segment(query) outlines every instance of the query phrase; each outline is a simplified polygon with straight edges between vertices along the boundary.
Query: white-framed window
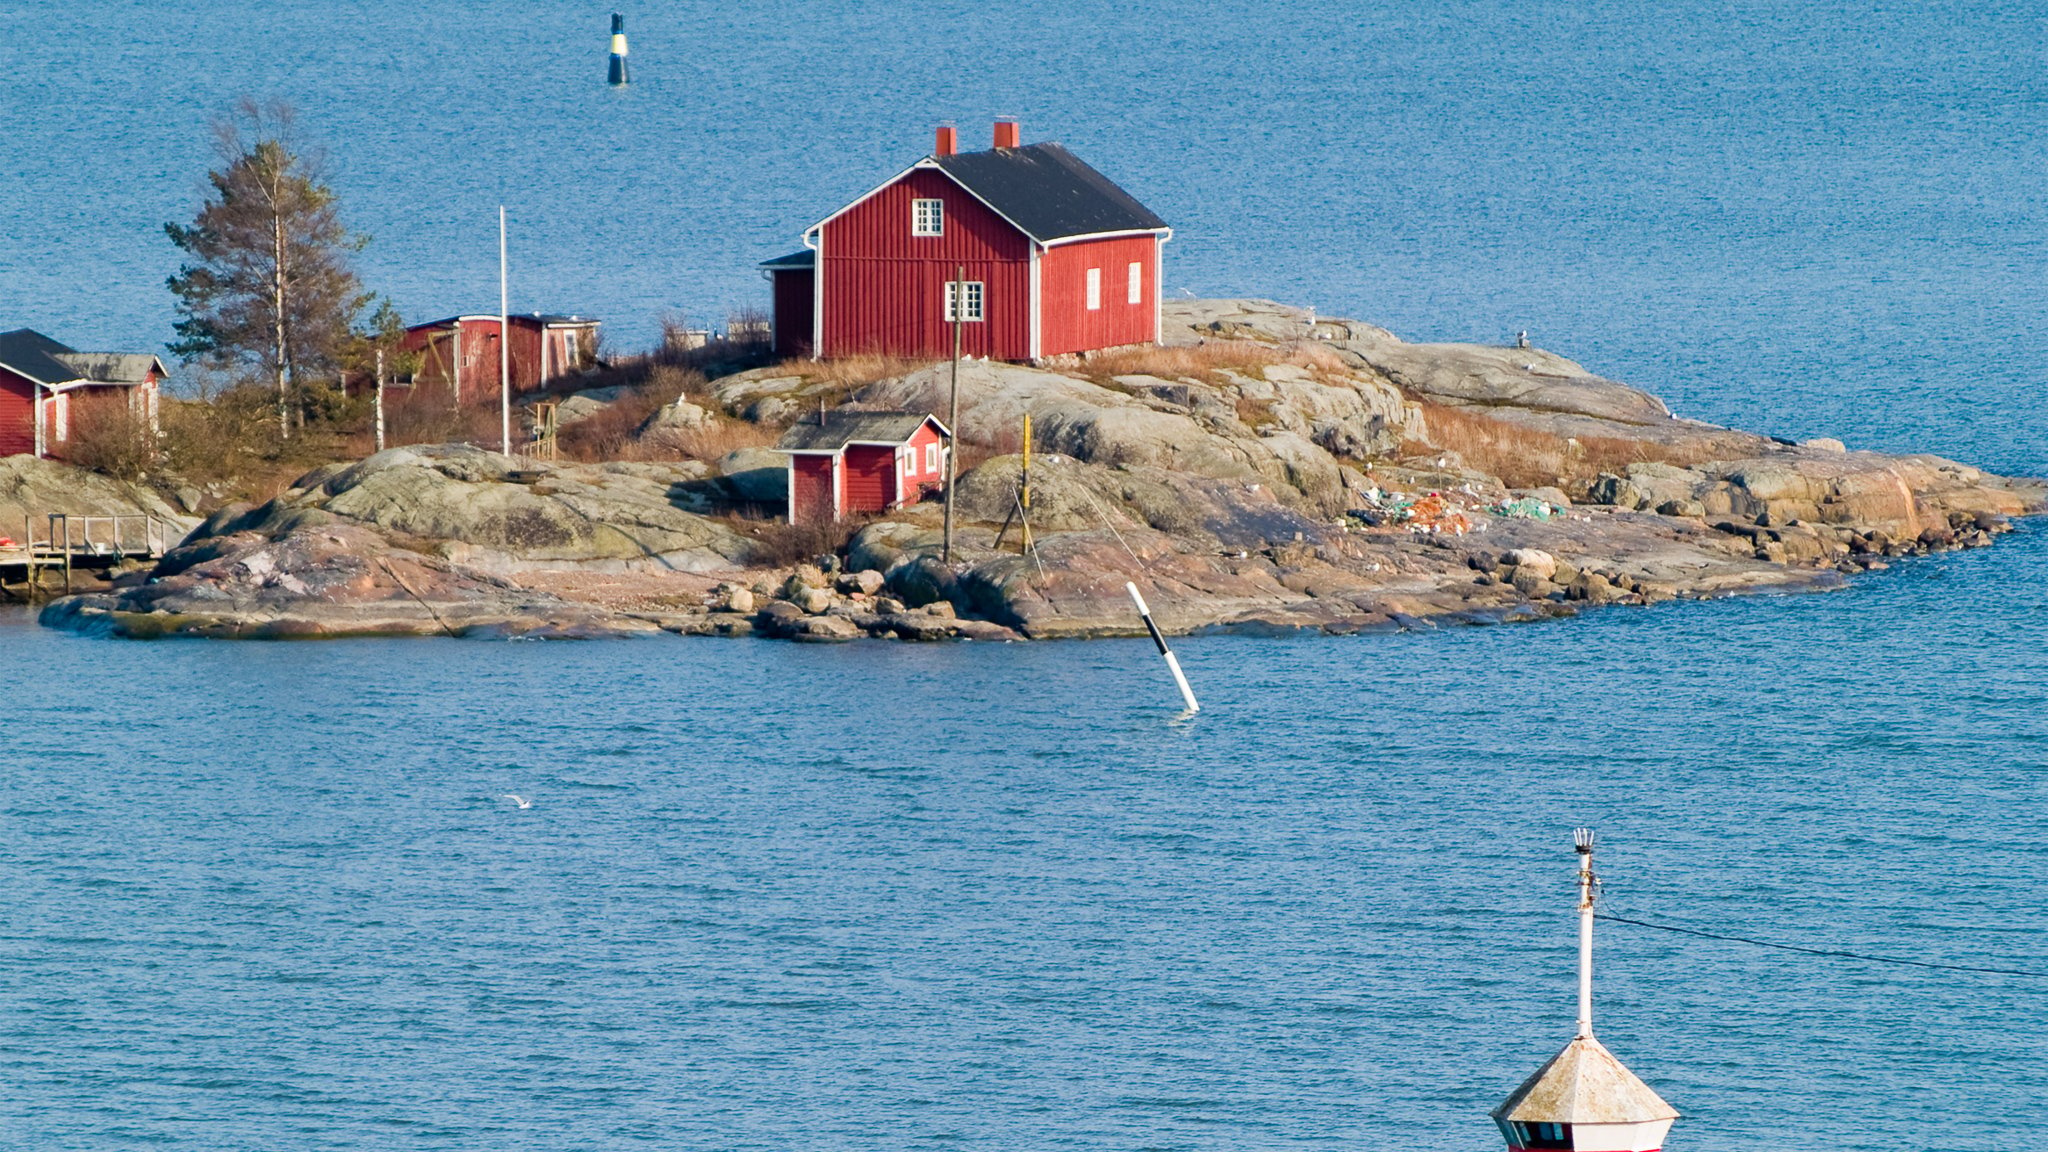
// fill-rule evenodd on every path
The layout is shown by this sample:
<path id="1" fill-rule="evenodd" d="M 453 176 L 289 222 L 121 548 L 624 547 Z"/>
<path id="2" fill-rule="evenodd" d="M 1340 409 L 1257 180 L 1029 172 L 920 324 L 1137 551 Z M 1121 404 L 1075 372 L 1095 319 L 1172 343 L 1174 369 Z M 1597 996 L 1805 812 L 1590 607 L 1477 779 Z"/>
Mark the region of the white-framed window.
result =
<path id="1" fill-rule="evenodd" d="M 1089 268 L 1086 272 L 1086 309 L 1091 310 L 1100 310 L 1102 295 L 1101 291 L 1102 281 L 1101 268 Z"/>
<path id="2" fill-rule="evenodd" d="M 912 235 L 920 237 L 935 237 L 943 235 L 944 221 L 943 201 L 939 199 L 916 198 L 912 202 Z"/>
<path id="3" fill-rule="evenodd" d="M 573 329 L 563 331 L 563 369 L 571 369 L 578 366 L 580 360 L 579 333 Z"/>
<path id="4" fill-rule="evenodd" d="M 926 469 L 927 473 L 937 473 L 940 468 L 940 446 L 936 443 L 929 443 L 925 447 Z"/>
<path id="5" fill-rule="evenodd" d="M 1128 267 L 1127 303 L 1133 305 L 1141 304 L 1143 300 L 1143 275 L 1141 262 L 1131 262 Z"/>
<path id="6" fill-rule="evenodd" d="M 959 319 L 965 322 L 980 322 L 984 320 L 984 286 L 982 282 L 958 282 L 949 280 L 946 284 L 944 318 L 949 324 L 956 319 L 956 296 L 963 296 Z"/>
<path id="7" fill-rule="evenodd" d="M 52 398 L 54 431 L 53 440 L 61 442 L 68 441 L 69 394 L 59 393 Z"/>

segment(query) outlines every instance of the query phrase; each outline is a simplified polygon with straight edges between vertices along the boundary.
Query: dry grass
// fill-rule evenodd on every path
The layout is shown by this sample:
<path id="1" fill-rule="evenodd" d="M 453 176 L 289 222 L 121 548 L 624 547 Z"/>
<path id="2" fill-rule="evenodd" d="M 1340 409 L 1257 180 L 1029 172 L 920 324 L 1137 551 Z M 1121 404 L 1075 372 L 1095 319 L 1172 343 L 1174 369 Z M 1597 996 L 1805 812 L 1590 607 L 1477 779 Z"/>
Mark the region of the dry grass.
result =
<path id="1" fill-rule="evenodd" d="M 784 360 L 770 366 L 771 374 L 799 377 L 809 382 L 835 386 L 850 393 L 884 380 L 902 376 L 932 365 L 932 361 L 877 354 L 860 354 L 815 361 L 806 359 Z"/>
<path id="2" fill-rule="evenodd" d="M 742 421 L 718 419 L 695 428 L 671 428 L 654 430 L 645 437 L 645 450 L 657 454 L 649 458 L 715 462 L 729 453 L 743 449 L 772 446 L 780 438 L 779 430 L 769 426 Z"/>
<path id="3" fill-rule="evenodd" d="M 1508 486 L 1522 488 L 1591 481 L 1603 472 L 1621 473 L 1632 463 L 1664 463 L 1688 468 L 1718 458 L 1720 446 L 1706 441 L 1673 445 L 1629 438 L 1589 436 L 1569 438 L 1492 417 L 1479 410 L 1421 402 L 1428 441 L 1403 444 L 1404 455 L 1424 455 L 1447 451 L 1456 454 L 1466 465 L 1498 477 Z"/>
<path id="4" fill-rule="evenodd" d="M 1216 340 L 1187 346 L 1138 346 L 1087 354 L 1077 365 L 1082 374 L 1103 380 L 1122 375 L 1149 375 L 1169 379 L 1188 377 L 1212 380 L 1223 371 L 1254 372 L 1265 367 L 1284 364 L 1321 372 L 1342 372 L 1347 367 L 1335 352 L 1319 345 L 1308 343 L 1273 345 L 1237 340 Z"/>

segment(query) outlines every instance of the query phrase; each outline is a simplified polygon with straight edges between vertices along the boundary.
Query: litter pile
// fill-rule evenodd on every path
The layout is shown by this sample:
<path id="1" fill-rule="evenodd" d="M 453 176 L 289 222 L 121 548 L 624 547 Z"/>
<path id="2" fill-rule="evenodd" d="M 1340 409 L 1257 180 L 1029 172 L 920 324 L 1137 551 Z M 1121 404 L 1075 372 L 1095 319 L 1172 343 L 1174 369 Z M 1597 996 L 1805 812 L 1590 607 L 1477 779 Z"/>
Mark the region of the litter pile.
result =
<path id="1" fill-rule="evenodd" d="M 1452 534 L 1461 536 L 1475 529 L 1467 513 L 1469 509 L 1453 502 L 1442 493 L 1433 491 L 1419 497 L 1383 492 L 1376 487 L 1363 494 L 1367 508 L 1351 510 L 1348 515 L 1369 527 L 1403 527 L 1418 535 Z"/>

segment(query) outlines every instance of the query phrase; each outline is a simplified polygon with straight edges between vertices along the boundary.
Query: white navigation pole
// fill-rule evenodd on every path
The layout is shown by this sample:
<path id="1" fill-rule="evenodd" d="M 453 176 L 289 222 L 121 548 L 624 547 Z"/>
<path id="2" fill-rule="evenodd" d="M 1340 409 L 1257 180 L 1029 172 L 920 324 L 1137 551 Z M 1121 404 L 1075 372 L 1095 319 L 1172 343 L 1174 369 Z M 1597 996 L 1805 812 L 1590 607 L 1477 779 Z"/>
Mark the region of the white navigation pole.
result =
<path id="1" fill-rule="evenodd" d="M 1573 841 L 1578 860 L 1580 943 L 1577 1035 L 1491 1113 L 1512 1152 L 1566 1149 L 1582 1152 L 1659 1152 L 1678 1112 L 1635 1075 L 1594 1037 L 1592 1026 L 1592 940 L 1596 878 L 1591 864 L 1596 839 L 1588 828 L 1574 831 Z"/>
<path id="2" fill-rule="evenodd" d="M 1579 990 L 1577 1038 L 1588 1039 L 1593 1038 L 1592 1015 L 1594 898 L 1594 876 L 1592 865 L 1595 837 L 1591 829 L 1579 828 L 1574 831 L 1574 843 L 1579 861 Z"/>
<path id="3" fill-rule="evenodd" d="M 505 208 L 501 204 L 499 208 L 501 305 L 500 314 L 501 453 L 510 457 L 510 425 L 509 352 L 510 340 L 508 294 L 506 230 Z"/>
<path id="4" fill-rule="evenodd" d="M 1154 620 L 1148 606 L 1134 582 L 1126 582 L 1126 589 L 1140 614 L 1141 619 L 1169 669 L 1186 706 L 1186 711 L 1191 714 L 1199 711 L 1200 707 L 1174 653 L 1170 649 L 1164 636 Z"/>

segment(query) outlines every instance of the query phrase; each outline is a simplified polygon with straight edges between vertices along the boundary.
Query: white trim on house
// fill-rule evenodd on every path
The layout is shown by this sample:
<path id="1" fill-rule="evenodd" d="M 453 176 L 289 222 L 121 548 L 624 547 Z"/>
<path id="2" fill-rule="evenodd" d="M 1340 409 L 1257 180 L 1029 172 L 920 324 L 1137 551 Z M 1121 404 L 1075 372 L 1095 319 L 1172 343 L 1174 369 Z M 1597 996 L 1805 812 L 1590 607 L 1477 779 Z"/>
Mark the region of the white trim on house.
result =
<path id="1" fill-rule="evenodd" d="M 835 523 L 841 518 L 843 507 L 843 486 L 844 456 L 843 449 L 832 454 L 831 472 L 832 482 L 832 519 Z"/>
<path id="2" fill-rule="evenodd" d="M 1045 247 L 1063 246 L 1076 243 L 1117 238 L 1149 236 L 1157 237 L 1170 236 L 1171 228 L 1164 229 L 1133 229 L 1074 235 L 1043 242 Z"/>
<path id="3" fill-rule="evenodd" d="M 815 361 L 823 358 L 825 260 L 823 226 L 823 222 L 804 232 L 802 239 L 805 247 L 815 252 L 812 271 L 814 280 L 813 323 L 811 359 Z M 814 232 L 816 243 L 812 243 Z"/>
<path id="4" fill-rule="evenodd" d="M 1154 246 L 1154 270 L 1153 283 L 1154 305 L 1154 328 L 1152 338 L 1155 344 L 1160 342 L 1163 336 L 1163 298 L 1164 294 L 1163 253 L 1164 244 L 1173 238 L 1172 229 L 1167 229 L 1158 239 Z"/>
<path id="5" fill-rule="evenodd" d="M 796 524 L 795 515 L 795 459 L 796 453 L 788 453 L 786 469 L 786 522 L 792 526 Z"/>
<path id="6" fill-rule="evenodd" d="M 1042 358 L 1042 280 L 1041 257 L 1045 247 L 1033 240 L 1029 247 L 1028 289 L 1029 295 L 1027 352 L 1029 360 L 1035 363 Z"/>

